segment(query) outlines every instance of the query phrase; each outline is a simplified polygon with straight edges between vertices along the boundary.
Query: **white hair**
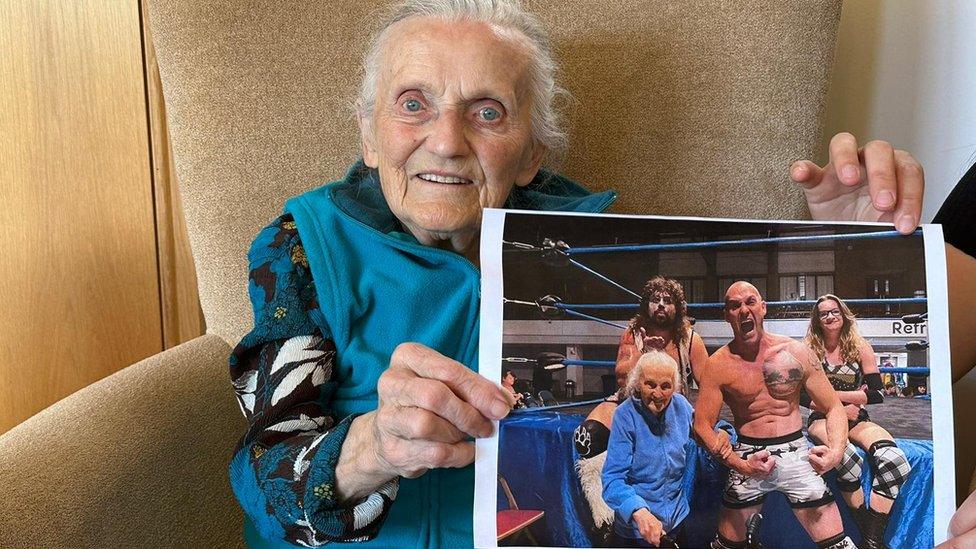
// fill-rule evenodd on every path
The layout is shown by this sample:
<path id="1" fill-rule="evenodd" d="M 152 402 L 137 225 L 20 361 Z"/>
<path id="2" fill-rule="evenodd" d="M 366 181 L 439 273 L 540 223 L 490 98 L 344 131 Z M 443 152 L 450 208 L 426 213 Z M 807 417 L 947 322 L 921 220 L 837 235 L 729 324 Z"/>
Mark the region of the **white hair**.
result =
<path id="1" fill-rule="evenodd" d="M 529 53 L 529 89 L 532 105 L 530 115 L 533 140 L 544 147 L 549 155 L 559 157 L 567 146 L 568 138 L 562 127 L 562 116 L 557 106 L 559 99 L 569 99 L 569 93 L 556 83 L 557 67 L 546 32 L 540 20 L 522 7 L 520 0 L 405 0 L 392 7 L 384 17 L 378 30 L 371 39 L 363 61 L 363 76 L 356 105 L 360 116 L 371 117 L 375 108 L 376 94 L 383 46 L 393 25 L 408 18 L 419 17 L 439 18 L 445 20 L 463 20 L 481 21 L 500 29 L 516 31 L 525 37 Z"/>
<path id="2" fill-rule="evenodd" d="M 643 354 L 628 374 L 624 393 L 628 396 L 635 396 L 640 397 L 640 385 L 642 381 L 642 377 L 643 369 L 648 366 L 657 366 L 666 367 L 671 370 L 674 390 L 675 394 L 681 392 L 681 378 L 677 362 L 669 355 L 663 351 L 653 350 Z"/>

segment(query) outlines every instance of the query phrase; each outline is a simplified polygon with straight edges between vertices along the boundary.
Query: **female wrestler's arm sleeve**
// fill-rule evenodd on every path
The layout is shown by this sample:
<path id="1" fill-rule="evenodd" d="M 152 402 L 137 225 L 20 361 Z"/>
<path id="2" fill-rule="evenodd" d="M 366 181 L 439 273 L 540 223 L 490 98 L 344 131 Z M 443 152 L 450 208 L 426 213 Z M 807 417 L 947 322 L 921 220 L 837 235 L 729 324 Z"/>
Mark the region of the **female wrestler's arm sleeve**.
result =
<path id="1" fill-rule="evenodd" d="M 862 366 L 863 377 L 863 381 L 866 387 L 863 391 L 866 396 L 866 404 L 876 404 L 884 402 L 884 389 L 875 354 L 870 344 L 865 341 L 862 345 L 860 356 L 860 362 Z"/>
<path id="2" fill-rule="evenodd" d="M 634 512 L 641 508 L 647 508 L 647 503 L 636 492 L 633 486 L 627 483 L 627 477 L 633 465 L 635 450 L 635 445 L 633 424 L 628 415 L 615 412 L 602 477 L 604 489 L 603 496 L 608 506 L 616 512 L 626 522 L 631 523 L 631 519 Z M 622 404 L 617 410 L 618 412 L 623 408 Z"/>
<path id="3" fill-rule="evenodd" d="M 353 417 L 337 419 L 330 406 L 337 383 L 333 375 L 336 352 L 334 343 L 313 318 L 319 314 L 313 283 L 295 226 L 285 215 L 260 232 L 251 249 L 249 291 L 255 314 L 254 328 L 239 342 L 230 359 L 230 372 L 237 398 L 249 428 L 240 440 L 230 466 L 230 483 L 241 505 L 263 537 L 310 545 L 375 537 L 397 491 L 393 481 L 362 501 L 349 504 L 337 501 L 334 475 L 339 454 Z"/>

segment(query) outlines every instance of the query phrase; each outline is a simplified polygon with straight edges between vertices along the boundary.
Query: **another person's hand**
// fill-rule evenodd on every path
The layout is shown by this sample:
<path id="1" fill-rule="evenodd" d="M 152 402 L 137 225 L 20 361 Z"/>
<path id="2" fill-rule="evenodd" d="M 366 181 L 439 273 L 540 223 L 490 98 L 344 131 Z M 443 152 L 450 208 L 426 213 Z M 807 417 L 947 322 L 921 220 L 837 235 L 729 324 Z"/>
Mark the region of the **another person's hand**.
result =
<path id="1" fill-rule="evenodd" d="M 663 523 L 658 519 L 646 508 L 641 508 L 633 513 L 632 518 L 643 539 L 647 542 L 654 546 L 659 546 L 663 530 Z"/>
<path id="2" fill-rule="evenodd" d="M 468 439 L 491 436 L 493 428 L 491 421 L 503 418 L 511 409 L 514 399 L 505 389 L 476 374 L 462 364 L 420 344 L 406 343 L 398 346 L 391 357 L 389 367 L 378 379 L 378 409 L 355 419 L 344 443 L 336 471 L 337 489 L 342 500 L 366 495 L 383 483 L 394 477 L 416 478 L 432 468 L 458 468 L 472 464 L 475 453 L 474 443 Z"/>
<path id="3" fill-rule="evenodd" d="M 638 334 L 642 341 L 644 354 L 653 350 L 664 350 L 666 346 L 665 340 L 659 336 L 648 336 L 644 327 L 638 329 Z"/>
<path id="4" fill-rule="evenodd" d="M 865 221 L 893 222 L 898 231 L 906 234 L 916 230 L 920 220 L 924 187 L 923 169 L 917 160 L 907 151 L 894 149 L 890 143 L 878 140 L 870 141 L 860 148 L 854 136 L 845 132 L 834 136 L 829 143 L 829 162 L 821 168 L 807 159 L 794 162 L 790 168 L 791 179 L 803 186 L 812 217 L 816 220 Z"/>
<path id="5" fill-rule="evenodd" d="M 716 438 L 713 446 L 710 450 L 710 453 L 719 457 L 724 461 L 728 459 L 733 450 L 729 433 L 723 429 L 718 429 L 716 432 Z"/>
<path id="6" fill-rule="evenodd" d="M 953 516 L 949 525 L 949 533 L 950 539 L 936 547 L 936 549 L 971 549 L 976 548 L 976 491 L 966 499 Z"/>
<path id="7" fill-rule="evenodd" d="M 853 404 L 845 404 L 844 407 L 848 420 L 852 421 L 856 420 L 859 416 L 861 408 L 857 405 Z"/>
<path id="8" fill-rule="evenodd" d="M 775 465 L 776 460 L 767 449 L 748 455 L 746 462 L 751 471 L 749 476 L 761 479 L 766 478 L 770 475 Z"/>
<path id="9" fill-rule="evenodd" d="M 827 446 L 823 445 L 818 445 L 810 448 L 808 458 L 810 464 L 817 473 L 822 475 L 829 471 L 838 465 L 843 456 L 843 452 L 836 452 Z"/>

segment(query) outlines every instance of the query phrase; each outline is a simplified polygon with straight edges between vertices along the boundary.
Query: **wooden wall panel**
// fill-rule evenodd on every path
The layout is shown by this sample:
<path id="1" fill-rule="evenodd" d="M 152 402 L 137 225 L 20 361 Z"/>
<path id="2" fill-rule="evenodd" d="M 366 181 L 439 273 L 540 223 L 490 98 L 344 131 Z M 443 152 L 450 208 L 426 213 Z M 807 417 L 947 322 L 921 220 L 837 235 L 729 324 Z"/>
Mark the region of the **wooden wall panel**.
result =
<path id="1" fill-rule="evenodd" d="M 0 417 L 0 433 L 75 390 L 162 349 L 161 322 L 139 8 L 137 0 L 6 0 L 0 4 L 0 143 Z"/>
<path id="2" fill-rule="evenodd" d="M 153 47 L 147 11 L 143 9 L 143 32 L 146 81 L 149 112 L 150 134 L 156 215 L 164 348 L 171 348 L 205 333 L 204 317 L 200 306 L 193 258 L 191 254 L 170 145 L 165 107 L 158 67 Z"/>

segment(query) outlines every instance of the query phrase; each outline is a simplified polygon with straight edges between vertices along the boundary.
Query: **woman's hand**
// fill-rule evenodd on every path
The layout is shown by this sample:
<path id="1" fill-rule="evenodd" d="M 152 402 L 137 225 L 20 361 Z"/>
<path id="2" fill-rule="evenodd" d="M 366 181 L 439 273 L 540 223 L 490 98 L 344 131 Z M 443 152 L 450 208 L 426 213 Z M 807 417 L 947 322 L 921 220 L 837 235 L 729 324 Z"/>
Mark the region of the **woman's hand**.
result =
<path id="1" fill-rule="evenodd" d="M 342 448 L 336 470 L 337 491 L 342 501 L 364 497 L 393 477 L 416 478 L 432 468 L 460 468 L 473 463 L 475 450 L 470 438 L 487 437 L 492 433 L 492 419 L 502 419 L 510 410 L 514 401 L 505 389 L 478 375 L 463 365 L 420 344 L 407 343 L 399 345 L 391 357 L 389 367 L 380 377 L 378 383 L 378 409 L 354 420 Z"/>
<path id="2" fill-rule="evenodd" d="M 727 460 L 733 451 L 730 434 L 723 429 L 717 429 L 715 442 L 713 448 L 709 449 L 710 453 L 720 457 L 722 461 Z"/>
<path id="3" fill-rule="evenodd" d="M 952 518 L 949 525 L 949 540 L 939 545 L 936 549 L 971 549 L 976 548 L 976 491 L 966 499 L 956 512 Z"/>
<path id="4" fill-rule="evenodd" d="M 834 136 L 829 143 L 829 162 L 823 168 L 808 160 L 795 161 L 790 168 L 791 179 L 803 186 L 812 217 L 816 220 L 869 221 L 893 222 L 899 231 L 906 234 L 916 230 L 920 219 L 924 186 L 924 177 L 921 165 L 909 152 L 894 149 L 887 141 L 870 141 L 860 149 L 854 136 L 845 132 Z"/>
<path id="5" fill-rule="evenodd" d="M 663 523 L 658 519 L 646 508 L 641 508 L 633 513 L 632 518 L 640 534 L 644 540 L 654 546 L 659 546 L 663 530 Z"/>

